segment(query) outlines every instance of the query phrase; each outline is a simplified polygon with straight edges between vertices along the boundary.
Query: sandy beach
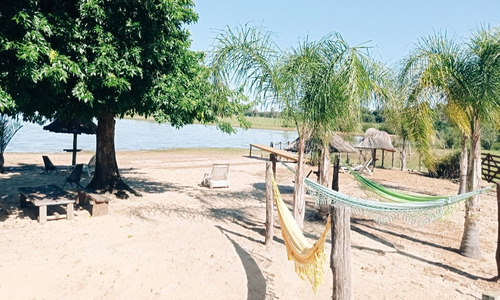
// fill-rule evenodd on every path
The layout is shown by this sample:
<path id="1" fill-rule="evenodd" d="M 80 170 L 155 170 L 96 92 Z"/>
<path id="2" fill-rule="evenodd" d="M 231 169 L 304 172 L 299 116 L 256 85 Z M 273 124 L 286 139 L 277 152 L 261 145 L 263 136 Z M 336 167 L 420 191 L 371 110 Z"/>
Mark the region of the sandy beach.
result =
<path id="1" fill-rule="evenodd" d="M 37 222 L 38 210 L 33 204 L 20 208 L 18 187 L 51 184 L 62 186 L 68 173 L 62 166 L 68 165 L 71 159 L 68 153 L 48 153 L 52 162 L 61 168 L 57 173 L 41 174 L 43 165 L 41 153 L 5 153 L 7 173 L 0 175 L 0 299 L 330 299 L 332 294 L 332 277 L 329 262 L 331 243 L 329 235 L 325 248 L 327 255 L 324 282 L 315 294 L 308 282 L 300 279 L 294 271 L 293 262 L 287 260 L 278 220 L 275 214 L 274 241 L 270 247 L 264 246 L 265 224 L 265 174 L 266 154 L 256 150 L 250 158 L 247 150 L 190 149 L 186 150 L 117 152 L 118 165 L 124 181 L 143 195 L 120 199 L 111 194 L 106 195 L 111 199 L 108 215 L 92 217 L 87 207 L 76 207 L 74 220 L 51 220 L 42 225 Z M 420 227 L 401 222 L 379 224 L 367 216 L 353 216 L 351 229 L 353 294 L 356 299 L 481 299 L 483 293 L 500 295 L 500 283 L 487 280 L 497 275 L 495 259 L 498 225 L 495 189 L 481 196 L 480 238 L 483 257 L 476 261 L 457 254 L 463 230 L 464 212 L 463 202 L 448 218 Z M 431 178 L 415 173 L 377 168 L 371 178 L 382 184 L 408 191 L 434 195 L 454 195 L 459 187 L 451 181 Z M 203 176 L 215 162 L 230 162 L 229 188 L 209 189 L 200 185 Z M 313 242 L 323 230 L 325 221 L 320 218 L 313 202 L 308 199 L 304 234 Z M 290 206 L 293 187 L 293 175 L 283 166 L 278 164 L 277 181 L 284 199 Z M 350 175 L 340 173 L 340 191 L 346 194 L 369 198 Z M 93 152 L 78 153 L 78 162 L 87 163 Z M 83 186 L 90 181 L 85 172 L 82 179 Z"/>

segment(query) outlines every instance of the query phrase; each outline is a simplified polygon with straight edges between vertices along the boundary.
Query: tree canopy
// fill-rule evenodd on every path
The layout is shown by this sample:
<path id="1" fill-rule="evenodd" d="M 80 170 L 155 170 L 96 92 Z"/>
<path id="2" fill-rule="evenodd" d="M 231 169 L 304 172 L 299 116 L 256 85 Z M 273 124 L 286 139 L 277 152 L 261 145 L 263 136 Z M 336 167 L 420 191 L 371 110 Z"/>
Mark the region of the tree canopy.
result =
<path id="1" fill-rule="evenodd" d="M 500 122 L 498 117 L 500 113 L 500 32 L 499 28 L 481 28 L 474 32 L 470 40 L 464 43 L 457 43 L 454 39 L 449 39 L 444 35 L 438 34 L 422 39 L 412 53 L 405 59 L 401 74 L 401 81 L 404 85 L 406 106 L 411 116 L 412 124 L 409 128 L 409 134 L 413 136 L 415 140 L 421 141 L 419 150 L 428 152 L 430 136 L 435 132 L 430 117 L 437 103 L 442 103 L 450 121 L 462 130 L 463 137 L 460 175 L 466 174 L 467 190 L 475 190 L 480 187 L 481 179 L 481 132 L 485 124 L 492 124 L 499 128 Z M 464 255 L 475 258 L 480 257 L 479 237 L 478 233 L 479 195 L 473 197 L 466 202 L 466 215 L 461 250 Z M 467 165 L 467 149 L 466 140 L 470 140 L 470 152 Z"/>
<path id="2" fill-rule="evenodd" d="M 209 81 L 210 70 L 203 65 L 204 54 L 189 50 L 191 42 L 187 26 L 199 18 L 193 9 L 194 3 L 190 0 L 120 0 L 40 1 L 22 0 L 18 1 L 3 1 L 0 6 L 0 106 L 10 115 L 21 113 L 25 120 L 37 121 L 47 118 L 71 119 L 77 117 L 83 119 L 98 118 L 97 153 L 96 174 L 91 184 L 95 187 L 111 189 L 120 181 L 114 155 L 114 117 L 123 117 L 127 115 L 153 116 L 159 121 L 169 122 L 174 126 L 178 127 L 198 121 L 203 123 L 216 122 L 225 132 L 233 129 L 221 118 L 242 114 L 244 107 L 240 99 L 213 88 Z M 105 165 L 103 160 L 112 160 L 111 164 Z"/>

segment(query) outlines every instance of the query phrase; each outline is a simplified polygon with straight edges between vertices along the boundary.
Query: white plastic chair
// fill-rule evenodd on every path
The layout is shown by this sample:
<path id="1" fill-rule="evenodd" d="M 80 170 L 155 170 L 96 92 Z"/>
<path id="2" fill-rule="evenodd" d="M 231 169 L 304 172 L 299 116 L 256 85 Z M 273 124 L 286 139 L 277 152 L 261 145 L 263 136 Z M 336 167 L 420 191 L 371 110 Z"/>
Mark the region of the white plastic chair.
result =
<path id="1" fill-rule="evenodd" d="M 349 169 L 349 168 L 342 166 L 341 169 L 344 173 L 348 174 L 350 173 L 350 169 L 357 172 L 362 173 L 366 172 L 367 173 L 372 176 L 372 172 L 369 167 L 372 161 L 372 158 L 371 158 L 363 164 L 355 166 Z"/>
<path id="2" fill-rule="evenodd" d="M 87 165 L 86 163 L 83 167 L 83 170 L 87 172 L 89 177 L 91 174 L 95 173 L 96 157 L 96 155 L 93 155 L 89 161 Z"/>
<path id="3" fill-rule="evenodd" d="M 221 187 L 229 187 L 228 175 L 229 165 L 230 164 L 213 164 L 211 173 L 205 173 L 203 178 L 202 185 L 205 186 L 212 188 Z"/>

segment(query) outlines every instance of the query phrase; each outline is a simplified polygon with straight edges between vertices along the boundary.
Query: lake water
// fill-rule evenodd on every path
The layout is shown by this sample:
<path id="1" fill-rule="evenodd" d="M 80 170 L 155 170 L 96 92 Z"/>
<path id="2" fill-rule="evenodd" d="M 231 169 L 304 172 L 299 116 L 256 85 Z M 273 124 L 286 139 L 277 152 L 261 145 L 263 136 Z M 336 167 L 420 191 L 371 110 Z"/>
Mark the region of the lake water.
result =
<path id="1" fill-rule="evenodd" d="M 250 143 L 269 145 L 271 142 L 278 143 L 284 143 L 295 140 L 298 135 L 293 131 L 288 131 L 253 129 L 245 130 L 237 129 L 237 133 L 229 135 L 222 132 L 214 126 L 207 126 L 196 124 L 185 126 L 178 130 L 167 124 L 159 124 L 154 122 L 142 120 L 123 119 L 116 120 L 115 145 L 116 151 L 127 150 L 150 150 L 184 148 L 248 148 Z M 23 123 L 23 127 L 18 131 L 6 148 L 6 152 L 24 152 L 51 153 L 62 152 L 62 149 L 72 148 L 73 134 L 55 133 L 44 130 L 42 125 L 27 123 Z M 78 135 L 78 148 L 84 150 L 95 151 L 95 135 L 83 135 Z"/>

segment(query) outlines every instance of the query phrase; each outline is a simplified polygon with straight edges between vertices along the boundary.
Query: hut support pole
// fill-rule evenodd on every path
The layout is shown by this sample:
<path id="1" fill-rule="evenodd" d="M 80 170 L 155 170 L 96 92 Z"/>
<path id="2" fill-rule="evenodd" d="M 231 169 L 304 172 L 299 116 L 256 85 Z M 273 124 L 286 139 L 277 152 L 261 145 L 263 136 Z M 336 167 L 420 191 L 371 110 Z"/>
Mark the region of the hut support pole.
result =
<path id="1" fill-rule="evenodd" d="M 385 153 L 385 150 L 382 149 L 382 166 L 381 164 L 382 168 L 384 168 Z"/>
<path id="2" fill-rule="evenodd" d="M 75 132 L 73 135 L 73 144 L 72 161 L 72 165 L 75 166 L 76 164 L 76 160 L 77 144 L 77 135 Z"/>
<path id="3" fill-rule="evenodd" d="M 371 165 L 372 163 L 372 172 L 375 168 L 376 164 L 376 149 L 373 149 L 372 152 L 372 160 L 373 158 Z"/>
<path id="4" fill-rule="evenodd" d="M 352 299 L 351 260 L 350 220 L 350 208 L 343 205 L 331 205 L 331 220 L 332 224 L 331 229 L 331 237 L 332 241 L 331 256 L 330 258 L 331 262 L 330 266 L 333 274 L 333 284 L 332 299 Z"/>
<path id="5" fill-rule="evenodd" d="M 266 189 L 265 193 L 266 197 L 266 226 L 265 245 L 269 247 L 273 239 L 273 200 L 272 177 L 272 162 L 266 162 Z"/>

